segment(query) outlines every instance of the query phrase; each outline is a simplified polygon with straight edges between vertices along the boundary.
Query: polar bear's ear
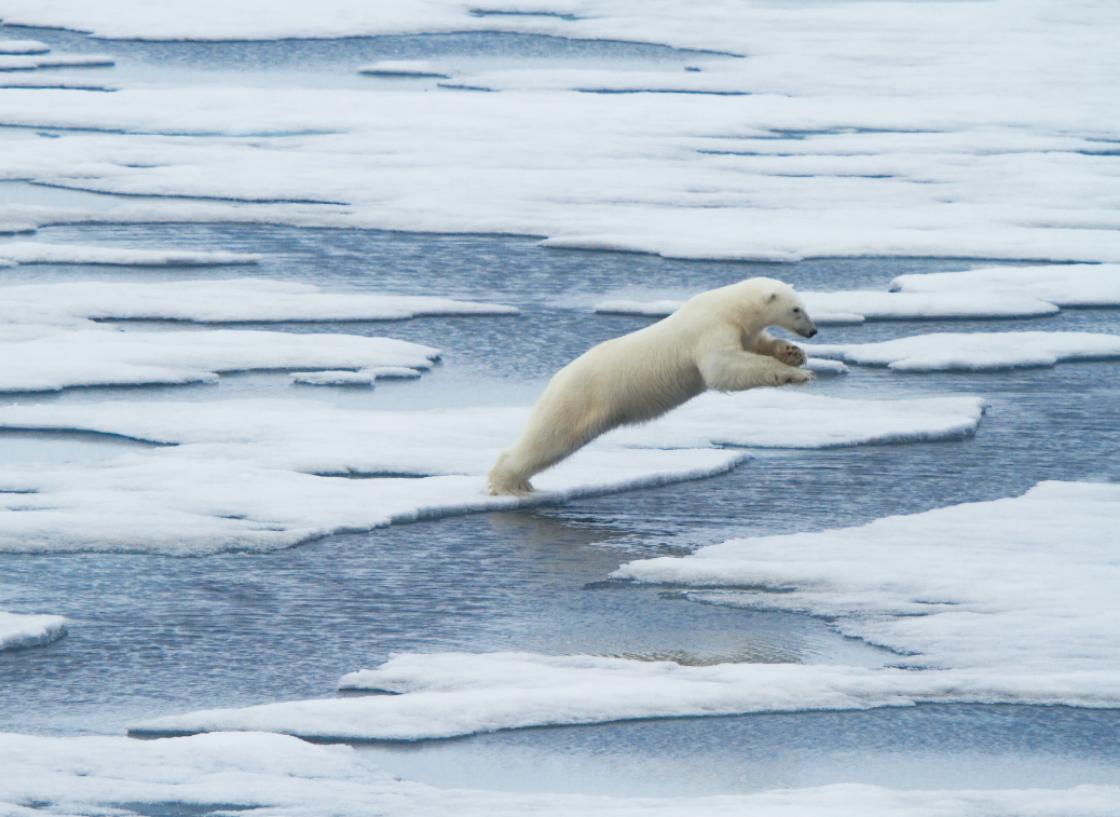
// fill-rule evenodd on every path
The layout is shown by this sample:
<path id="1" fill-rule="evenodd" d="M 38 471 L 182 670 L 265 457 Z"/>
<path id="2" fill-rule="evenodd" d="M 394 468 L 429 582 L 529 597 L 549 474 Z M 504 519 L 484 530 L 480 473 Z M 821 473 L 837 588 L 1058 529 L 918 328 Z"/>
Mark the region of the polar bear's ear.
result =
<path id="1" fill-rule="evenodd" d="M 777 299 L 778 295 L 776 292 L 771 292 L 767 299 L 766 303 L 772 303 Z"/>

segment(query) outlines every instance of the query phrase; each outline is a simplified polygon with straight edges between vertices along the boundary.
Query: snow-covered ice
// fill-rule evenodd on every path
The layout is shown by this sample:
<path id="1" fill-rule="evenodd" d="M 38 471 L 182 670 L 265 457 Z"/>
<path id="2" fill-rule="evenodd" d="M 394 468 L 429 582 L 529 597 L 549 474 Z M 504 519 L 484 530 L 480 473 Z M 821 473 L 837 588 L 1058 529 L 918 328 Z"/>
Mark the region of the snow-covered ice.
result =
<path id="1" fill-rule="evenodd" d="M 819 375 L 828 377 L 846 374 L 849 368 L 841 361 L 823 358 L 819 358 L 809 357 L 803 365 L 803 367 Z"/>
<path id="2" fill-rule="evenodd" d="M 1012 292 L 954 291 L 947 287 L 947 291 L 889 292 L 865 291 L 806 292 L 800 294 L 816 323 L 823 325 L 859 324 L 869 320 L 1012 318 L 1052 315 L 1060 310 L 1054 303 Z M 601 313 L 659 316 L 671 314 L 681 305 L 682 301 L 671 299 L 644 301 L 629 299 L 606 299 L 595 304 L 594 311 Z"/>
<path id="3" fill-rule="evenodd" d="M 586 90 L 630 90 L 635 94 L 568 92 L 573 66 L 543 62 L 490 71 L 497 93 L 471 94 L 379 81 L 352 88 L 256 88 L 208 85 L 132 86 L 113 94 L 0 92 L 0 124 L 68 129 L 66 139 L 28 140 L 0 155 L 0 176 L 110 192 L 207 199 L 212 213 L 245 219 L 235 201 L 268 201 L 271 222 L 450 232 L 499 232 L 543 236 L 546 246 L 616 249 L 692 258 L 793 260 L 811 256 L 891 255 L 1120 262 L 1111 150 L 1119 139 L 1116 94 L 1086 78 L 1112 75 L 1118 9 L 1091 2 L 987 3 L 911 4 L 886 18 L 870 5 L 701 3 L 682 8 L 620 0 L 582 0 L 563 15 L 475 15 L 457 0 L 394 5 L 335 0 L 320 7 L 250 3 L 231 10 L 212 2 L 186 19 L 132 0 L 94 11 L 79 3 L 2 0 L 4 19 L 73 27 L 119 37 L 230 39 L 485 31 L 656 43 L 746 55 L 686 54 L 588 79 Z M 21 215 L 37 224 L 109 216 L 101 208 L 89 207 Z M 960 48 L 960 32 L 1000 30 L 999 48 Z M 183 216 L 182 200 L 151 201 L 144 219 L 172 221 Z"/>
<path id="4" fill-rule="evenodd" d="M 22 40 L 8 39 L 0 39 L 0 55 L 26 55 L 45 54 L 51 50 L 49 46 L 39 41 L 26 39 Z"/>
<path id="5" fill-rule="evenodd" d="M 65 617 L 56 615 L 28 614 L 19 614 L 0 610 L 0 651 L 43 645 L 58 639 L 67 633 L 67 621 Z"/>
<path id="6" fill-rule="evenodd" d="M 1120 484 L 1044 482 L 1019 497 L 957 505 L 916 514 L 883 518 L 862 526 L 788 535 L 737 539 L 704 548 L 685 558 L 660 558 L 631 562 L 618 569 L 615 577 L 696 587 L 743 587 L 707 598 L 772 609 L 801 611 L 834 619 L 842 632 L 895 650 L 899 665 L 990 671 L 992 678 L 1021 674 L 1024 691 L 1044 687 L 1050 678 L 1065 676 L 1069 698 L 1110 688 L 1120 679 L 1120 633 L 1114 596 L 1120 577 L 1116 533 L 1120 528 Z"/>
<path id="7" fill-rule="evenodd" d="M 8 466 L 0 470 L 0 488 L 34 493 L 0 494 L 0 551 L 140 550 L 199 554 L 232 548 L 275 549 L 338 531 L 365 530 L 422 518 L 513 507 L 712 475 L 729 470 L 746 458 L 745 451 L 710 447 L 713 443 L 755 447 L 802 448 L 959 438 L 972 433 L 981 419 L 981 400 L 971 397 L 887 401 L 843 400 L 763 390 L 733 395 L 707 395 L 650 425 L 609 434 L 536 480 L 541 493 L 526 499 L 487 496 L 484 475 L 527 416 L 528 408 L 487 407 L 421 411 L 358 411 L 313 402 L 272 400 L 174 403 L 9 406 L 0 409 L 0 428 L 74 430 L 126 437 L 160 444 L 88 467 Z M 773 423 L 775 411 L 796 422 Z"/>
<path id="8" fill-rule="evenodd" d="M 955 292 L 967 296 L 980 296 L 989 299 L 992 295 L 1018 298 L 1035 298 L 1063 307 L 1087 307 L 1120 306 L 1120 265 L 1112 264 L 1086 265 L 1054 265 L 1040 266 L 990 267 L 950 273 L 910 274 L 895 277 L 891 288 L 905 293 L 918 292 L 936 293 Z"/>
<path id="9" fill-rule="evenodd" d="M 64 329 L 31 325 L 7 326 L 0 333 L 0 392 L 55 391 L 71 387 L 155 384 L 180 384 L 216 381 L 221 373 L 237 371 L 392 366 L 427 369 L 440 354 L 438 349 L 390 338 L 323 333 L 293 333 L 251 330 L 175 331 L 162 332 L 112 330 L 108 328 Z"/>
<path id="10" fill-rule="evenodd" d="M 626 798 L 546 793 L 532 794 L 460 789 L 442 789 L 399 779 L 377 768 L 363 753 L 346 746 L 319 746 L 287 736 L 255 733 L 224 733 L 181 738 L 141 741 L 120 737 L 49 737 L 0 733 L 0 810 L 15 817 L 119 813 L 124 803 L 132 810 L 223 811 L 246 807 L 260 817 L 317 817 L 327 812 L 338 817 L 367 817 L 372 813 L 395 817 L 429 817 L 446 813 L 471 817 L 565 817 L 576 814 L 592 817 L 695 817 L 698 813 L 715 817 L 800 817 L 808 813 L 822 817 L 1068 817 L 1115 817 L 1120 786 L 1081 786 L 1065 789 L 906 790 L 864 785 L 838 785 L 722 796 L 659 798 Z"/>
<path id="11" fill-rule="evenodd" d="M 858 344 L 806 344 L 806 349 L 811 354 L 864 365 L 885 366 L 896 371 L 919 372 L 956 370 L 975 371 L 1050 367 L 1064 361 L 1120 359 L 1120 336 L 1102 333 L 1062 331 L 1013 331 L 1009 332 L 929 333 L 891 340 Z"/>
<path id="12" fill-rule="evenodd" d="M 431 315 L 502 315 L 518 313 L 515 307 L 430 296 L 411 296 L 354 291 L 326 291 L 312 284 L 255 279 L 228 279 L 143 282 L 84 281 L 0 287 L 0 315 L 14 322 L 33 314 L 38 321 L 77 319 L 108 320 L 150 319 L 210 323 L 234 323 L 397 320 Z M 240 254 L 242 259 L 253 259 L 257 256 Z M 6 252 L 0 244 L 0 258 Z"/>
<path id="13" fill-rule="evenodd" d="M 34 241 L 7 241 L 0 243 L 0 262 L 7 261 L 13 263 L 91 263 L 114 267 L 197 267 L 253 263 L 260 261 L 261 257 L 251 252 L 229 252 L 222 250 L 145 250 L 128 247 L 102 247 L 96 244 L 51 244 Z"/>
<path id="14" fill-rule="evenodd" d="M 23 241 L 0 242 L 0 263 L 5 261 L 15 264 L 78 264 L 124 266 L 195 266 L 256 264 L 261 256 L 254 254 L 219 251 L 181 250 L 156 250 L 133 248 L 118 248 L 93 245 L 57 244 Z"/>
<path id="15" fill-rule="evenodd" d="M 1045 676 L 975 670 L 913 671 L 905 669 L 803 664 L 732 663 L 691 667 L 671 662 L 580 655 L 558 656 L 518 653 L 431 653 L 398 655 L 379 668 L 351 673 L 340 680 L 341 689 L 391 692 L 396 694 L 300 700 L 239 708 L 206 710 L 154 719 L 130 726 L 131 734 L 148 735 L 235 731 L 268 731 L 316 739 L 351 740 L 422 740 L 533 726 L 597 723 L 638 718 L 726 715 L 759 712 L 855 709 L 914 705 L 921 702 L 1062 703 L 1111 707 L 1120 702 L 1120 673 L 1055 673 Z"/>

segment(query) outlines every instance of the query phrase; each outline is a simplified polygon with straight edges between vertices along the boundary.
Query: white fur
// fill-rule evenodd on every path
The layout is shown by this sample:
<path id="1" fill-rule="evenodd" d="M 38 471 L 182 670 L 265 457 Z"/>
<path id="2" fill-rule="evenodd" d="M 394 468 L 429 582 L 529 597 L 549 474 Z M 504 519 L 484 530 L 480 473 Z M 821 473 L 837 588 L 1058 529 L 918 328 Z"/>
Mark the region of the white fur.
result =
<path id="1" fill-rule="evenodd" d="M 796 345 L 772 337 L 765 331 L 768 326 L 779 326 L 807 337 L 817 332 L 802 302 L 790 286 L 774 279 L 754 278 L 697 295 L 665 319 L 643 329 L 597 345 L 557 372 L 541 395 L 518 442 L 499 457 L 488 478 L 491 494 L 523 494 L 533 491 L 529 479 L 614 427 L 652 420 L 706 390 L 737 391 L 756 387 L 808 382 L 813 373 L 797 368 L 806 358 Z"/>

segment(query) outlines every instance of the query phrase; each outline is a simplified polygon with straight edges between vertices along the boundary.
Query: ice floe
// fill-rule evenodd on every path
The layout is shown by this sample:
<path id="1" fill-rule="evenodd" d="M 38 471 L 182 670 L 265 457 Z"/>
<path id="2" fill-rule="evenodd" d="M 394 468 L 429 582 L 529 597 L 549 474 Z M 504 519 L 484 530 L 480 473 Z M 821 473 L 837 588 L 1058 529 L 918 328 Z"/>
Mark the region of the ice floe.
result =
<path id="1" fill-rule="evenodd" d="M 5 650 L 44 645 L 60 638 L 67 633 L 67 621 L 64 617 L 56 615 L 19 614 L 0 610 L 0 651 Z"/>
<path id="2" fill-rule="evenodd" d="M 23 492 L 0 497 L 0 551 L 145 550 L 187 554 L 235 548 L 275 549 L 334 532 L 369 529 L 425 518 L 539 503 L 713 475 L 731 469 L 748 457 L 746 452 L 711 445 L 794 448 L 958 438 L 971 434 L 981 419 L 981 400 L 971 397 L 886 401 L 851 401 L 761 390 L 733 395 L 707 395 L 650 425 L 609 434 L 536 480 L 540 493 L 526 499 L 487 496 L 484 475 L 528 414 L 528 408 L 486 407 L 420 411 L 358 411 L 307 401 L 253 401 L 15 406 L 0 407 L 0 429 L 73 430 L 126 437 L 157 444 L 90 467 L 8 466 L 0 469 L 0 489 Z"/>
<path id="3" fill-rule="evenodd" d="M 1059 311 L 1058 306 L 1049 301 L 1010 292 L 909 291 L 908 286 L 901 292 L 858 291 L 806 292 L 800 293 L 816 323 L 826 325 L 858 324 L 871 320 L 923 320 L 977 318 L 1015 318 L 1051 315 Z M 607 314 L 633 314 L 653 316 L 663 316 L 673 313 L 684 301 L 675 299 L 645 301 L 629 299 L 607 299 L 594 304 L 594 311 Z M 923 277 L 906 275 L 906 279 Z"/>
<path id="4" fill-rule="evenodd" d="M 141 742 L 123 737 L 51 737 L 0 733 L 0 810 L 15 817 L 120 813 L 124 803 L 133 812 L 223 812 L 247 808 L 260 817 L 317 817 L 326 813 L 339 817 L 428 817 L 447 813 L 470 817 L 568 817 L 575 814 L 597 817 L 694 817 L 700 813 L 712 817 L 801 817 L 809 813 L 821 817 L 1063 817 L 1115 817 L 1119 786 L 1081 786 L 1065 789 L 906 790 L 864 785 L 840 785 L 707 797 L 635 798 L 437 788 L 397 778 L 376 767 L 366 754 L 344 746 L 319 746 L 283 735 L 227 733 Z"/>
<path id="5" fill-rule="evenodd" d="M 1095 307 L 1120 305 L 1120 265 L 1111 264 L 1089 265 L 1054 265 L 1040 266 L 991 267 L 958 272 L 901 275 L 892 280 L 892 288 L 904 293 L 917 292 L 935 293 L 952 292 L 988 298 L 993 294 L 1021 299 L 1027 297 L 1049 302 L 1062 307 Z"/>
<path id="6" fill-rule="evenodd" d="M 627 563 L 614 574 L 620 578 L 698 587 L 742 587 L 733 591 L 715 591 L 706 598 L 741 605 L 808 612 L 834 619 L 842 632 L 895 650 L 898 664 L 913 667 L 939 667 L 988 672 L 991 678 L 1017 676 L 1027 697 L 1064 677 L 1069 703 L 1098 692 L 1102 701 L 1116 697 L 1120 648 L 1113 591 L 1120 580 L 1116 533 L 1120 526 L 1120 484 L 1044 482 L 1019 497 L 957 505 L 911 515 L 887 517 L 862 526 L 780 536 L 734 539 L 681 558 L 659 558 Z"/>
<path id="7" fill-rule="evenodd" d="M 962 370 L 975 371 L 1051 367 L 1063 361 L 1100 361 L 1120 358 L 1120 336 L 1101 333 L 1054 331 L 1017 331 L 1011 332 L 931 333 L 884 341 L 859 344 L 806 344 L 806 349 L 812 354 L 859 364 L 887 367 L 896 371 L 917 372 Z"/>
<path id="8" fill-rule="evenodd" d="M 214 709 L 157 718 L 130 726 L 130 733 L 138 735 L 173 735 L 233 731 L 267 731 L 314 739 L 349 740 L 424 740 L 532 726 L 598 723 L 628 719 L 724 715 L 762 712 L 855 709 L 913 705 L 925 702 L 964 702 L 1077 703 L 1088 706 L 1115 706 L 1120 699 L 1120 676 L 1116 672 L 1091 674 L 1057 673 L 1048 676 L 980 671 L 924 671 L 832 665 L 733 663 L 689 667 L 677 663 L 582 655 L 555 656 L 524 653 L 423 653 L 397 655 L 378 668 L 343 675 L 339 688 L 394 694 L 302 700 L 227 709 Z"/>
<path id="9" fill-rule="evenodd" d="M 48 53 L 51 49 L 47 44 L 34 40 L 13 40 L 4 39 L 0 41 L 0 55 L 35 55 Z"/>
<path id="10" fill-rule="evenodd" d="M 15 323 L 33 316 L 36 321 L 75 319 L 112 320 L 150 319 L 207 323 L 232 323 L 396 320 L 431 315 L 496 315 L 515 314 L 519 311 L 512 306 L 457 300 L 433 296 L 410 296 L 354 291 L 326 291 L 312 284 L 256 279 L 136 282 L 84 281 L 0 287 L 0 315 Z M 252 263 L 258 256 L 239 254 L 203 254 L 194 263 Z M 6 251 L 0 244 L 0 259 Z"/>
<path id="11" fill-rule="evenodd" d="M 292 333 L 252 330 L 174 331 L 125 331 L 100 328 L 70 330 L 32 325 L 7 325 L 0 328 L 0 392 L 55 391 L 76 386 L 211 383 L 223 372 L 259 370 L 397 366 L 426 370 L 439 355 L 438 349 L 389 338 L 323 333 Z"/>
<path id="12" fill-rule="evenodd" d="M 123 266 L 195 266 L 256 264 L 260 259 L 260 255 L 225 251 L 179 250 L 157 250 L 137 248 L 119 248 L 94 245 L 56 244 L 22 241 L 0 242 L 0 263 L 5 261 L 15 264 L 77 264 Z"/>

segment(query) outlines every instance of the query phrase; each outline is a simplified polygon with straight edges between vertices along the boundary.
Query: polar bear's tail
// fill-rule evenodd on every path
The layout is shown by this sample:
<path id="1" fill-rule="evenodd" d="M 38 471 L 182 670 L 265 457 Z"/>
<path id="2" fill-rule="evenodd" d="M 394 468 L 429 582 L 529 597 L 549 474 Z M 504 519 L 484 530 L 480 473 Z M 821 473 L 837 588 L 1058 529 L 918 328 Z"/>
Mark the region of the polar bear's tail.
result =
<path id="1" fill-rule="evenodd" d="M 535 490 L 529 481 L 528 475 L 513 466 L 511 452 L 507 451 L 501 454 L 488 476 L 488 487 L 490 495 L 513 495 L 517 496 L 530 494 Z"/>

